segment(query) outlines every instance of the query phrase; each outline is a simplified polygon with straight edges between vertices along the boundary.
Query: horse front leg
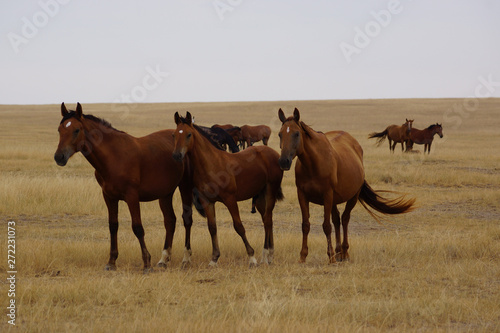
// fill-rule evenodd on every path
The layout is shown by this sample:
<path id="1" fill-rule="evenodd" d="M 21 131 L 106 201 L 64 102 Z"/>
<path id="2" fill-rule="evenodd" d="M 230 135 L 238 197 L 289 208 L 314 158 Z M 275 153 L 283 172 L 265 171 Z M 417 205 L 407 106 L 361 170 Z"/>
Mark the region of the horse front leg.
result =
<path id="1" fill-rule="evenodd" d="M 303 236 L 302 245 L 299 262 L 304 263 L 308 254 L 308 244 L 307 246 L 308 239 L 308 235 L 310 230 L 309 213 L 309 202 L 305 195 L 302 191 L 298 189 L 297 191 L 299 204 L 301 210 L 302 218 L 302 232 Z"/>
<path id="2" fill-rule="evenodd" d="M 119 225 L 118 220 L 118 200 L 113 199 L 109 198 L 106 194 L 103 193 L 104 198 L 108 211 L 108 216 L 110 236 L 110 253 L 109 260 L 105 267 L 105 270 L 116 270 L 116 260 L 118 256 L 117 234 Z"/>
<path id="3" fill-rule="evenodd" d="M 132 194 L 130 194 L 126 197 L 126 201 L 131 215 L 132 221 L 132 229 L 139 242 L 141 249 L 142 257 L 144 265 L 143 269 L 144 273 L 152 272 L 151 263 L 151 256 L 146 247 L 144 237 L 145 233 L 142 224 L 140 212 L 140 204 L 137 192 Z"/>
<path id="4" fill-rule="evenodd" d="M 172 202 L 173 193 L 166 197 L 159 200 L 161 210 L 163 214 L 164 218 L 164 223 L 166 234 L 164 246 L 161 258 L 156 266 L 166 268 L 167 266 L 167 262 L 171 262 L 172 251 L 172 247 L 173 239 L 175 231 L 176 217 L 173 209 Z"/>
<path id="5" fill-rule="evenodd" d="M 193 186 L 181 185 L 179 186 L 183 208 L 183 212 L 182 216 L 185 230 L 185 243 L 184 254 L 182 262 L 182 267 L 188 266 L 191 262 L 191 258 L 192 252 L 190 242 L 191 228 L 193 223 L 192 214 L 193 192 Z"/>
<path id="6" fill-rule="evenodd" d="M 233 220 L 233 226 L 235 230 L 241 238 L 245 246 L 247 254 L 249 258 L 249 267 L 253 267 L 257 265 L 257 261 L 255 257 L 255 251 L 249 243 L 246 236 L 246 232 L 241 220 L 238 206 L 236 200 L 231 198 L 227 198 L 224 202 L 230 213 Z"/>
<path id="7" fill-rule="evenodd" d="M 259 208 L 259 212 L 261 212 L 263 222 L 265 231 L 265 237 L 262 261 L 267 264 L 271 264 L 273 260 L 274 252 L 273 224 L 272 216 L 276 201 L 276 197 L 273 193 L 272 185 L 268 184 L 265 197 L 260 196 L 258 200 Z"/>

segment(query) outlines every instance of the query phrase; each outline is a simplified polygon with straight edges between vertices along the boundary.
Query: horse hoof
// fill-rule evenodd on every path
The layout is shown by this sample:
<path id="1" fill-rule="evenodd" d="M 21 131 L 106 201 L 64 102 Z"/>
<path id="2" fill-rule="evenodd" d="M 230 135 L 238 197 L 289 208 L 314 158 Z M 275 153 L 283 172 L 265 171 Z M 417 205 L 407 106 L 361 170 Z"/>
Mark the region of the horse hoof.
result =
<path id="1" fill-rule="evenodd" d="M 181 268 L 184 269 L 186 269 L 190 267 L 191 266 L 191 262 L 189 261 L 183 261 L 181 264 Z"/>
<path id="2" fill-rule="evenodd" d="M 148 274 L 153 272 L 153 268 L 151 267 L 147 267 L 149 268 L 144 268 L 143 273 L 144 274 Z"/>
<path id="3" fill-rule="evenodd" d="M 255 257 L 253 255 L 251 258 L 250 256 L 249 262 L 249 266 L 250 268 L 254 268 L 258 266 L 258 263 Z"/>
<path id="4" fill-rule="evenodd" d="M 217 266 L 217 262 L 216 262 L 212 260 L 213 261 L 210 261 L 208 266 L 210 267 L 208 268 L 216 268 Z"/>
<path id="5" fill-rule="evenodd" d="M 255 214 L 256 212 L 255 208 L 254 207 L 251 211 L 252 214 Z"/>
<path id="6" fill-rule="evenodd" d="M 108 264 L 105 266 L 105 270 L 108 271 L 115 271 L 117 270 L 116 265 L 112 265 Z"/>
<path id="7" fill-rule="evenodd" d="M 167 264 L 164 262 L 158 262 L 157 267 L 166 269 L 167 268 Z"/>

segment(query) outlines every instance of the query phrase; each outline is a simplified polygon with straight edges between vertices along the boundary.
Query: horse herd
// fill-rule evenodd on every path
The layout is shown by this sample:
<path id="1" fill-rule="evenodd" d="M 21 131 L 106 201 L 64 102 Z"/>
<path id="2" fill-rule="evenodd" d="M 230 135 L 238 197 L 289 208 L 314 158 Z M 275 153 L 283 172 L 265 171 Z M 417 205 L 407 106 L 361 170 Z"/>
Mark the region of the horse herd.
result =
<path id="1" fill-rule="evenodd" d="M 176 220 L 172 202 L 174 191 L 179 188 L 183 210 L 182 216 L 185 229 L 185 246 L 182 266 L 189 265 L 192 253 L 190 241 L 193 203 L 200 214 L 206 218 L 212 242 L 212 256 L 209 266 L 216 266 L 220 255 L 214 203 L 221 202 L 229 209 L 234 228 L 244 243 L 251 267 L 257 265 L 254 250 L 248 241 L 239 213 L 238 201 L 253 199 L 253 205 L 262 217 L 265 233 L 262 262 L 271 264 L 274 252 L 273 227 L 273 210 L 277 201 L 283 199 L 281 184 L 284 171 L 289 170 L 296 156 L 295 175 L 298 199 L 302 217 L 302 246 L 299 261 L 304 263 L 308 254 L 309 203 L 324 206 L 323 228 L 327 241 L 327 255 L 330 263 L 349 259 L 348 225 L 351 211 L 358 201 L 376 220 L 379 216 L 371 210 L 384 214 L 398 214 L 412 211 L 416 199 L 402 196 L 392 199 L 385 198 L 371 188 L 365 180 L 362 148 L 352 136 L 343 131 L 317 132 L 300 120 L 300 113 L 297 108 L 289 118 L 279 109 L 278 116 L 282 124 L 279 134 L 280 142 L 280 154 L 266 145 L 252 146 L 259 139 L 266 144 L 271 131 L 262 127 L 249 138 L 248 132 L 242 125 L 237 134 L 225 131 L 238 142 L 245 141 L 248 148 L 236 153 L 227 153 L 211 133 L 221 127 L 202 127 L 194 124 L 192 116 L 188 111 L 184 117 L 176 112 L 174 118 L 176 128 L 163 130 L 138 138 L 116 129 L 108 121 L 84 113 L 79 102 L 75 111 L 68 111 L 62 102 L 61 109 L 62 120 L 59 125 L 59 143 L 53 159 L 62 167 L 74 153 L 81 152 L 93 167 L 107 207 L 110 236 L 110 254 L 106 269 L 115 271 L 118 254 L 118 201 L 123 200 L 128 206 L 132 221 L 132 229 L 140 244 L 145 273 L 151 270 L 151 256 L 146 247 L 140 211 L 140 202 L 158 200 L 164 217 L 166 236 L 159 267 L 165 267 L 171 259 Z M 335 233 L 335 248 L 332 242 L 331 217 Z M 342 216 L 336 205 L 346 202 Z M 228 130 L 238 131 L 229 125 Z"/>
<path id="2" fill-rule="evenodd" d="M 414 120 L 408 120 L 407 118 L 405 123 L 401 125 L 390 125 L 383 131 L 378 133 L 376 132 L 370 134 L 368 138 L 377 138 L 377 145 L 380 145 L 384 140 L 387 137 L 389 144 L 389 149 L 393 152 L 397 143 L 401 143 L 402 151 L 411 152 L 419 152 L 413 150 L 413 144 L 424 144 L 424 153 L 427 151 L 430 155 L 430 149 L 435 135 L 438 134 L 442 139 L 443 135 L 442 130 L 442 125 L 438 123 L 431 125 L 424 130 L 420 130 L 412 127 Z"/>

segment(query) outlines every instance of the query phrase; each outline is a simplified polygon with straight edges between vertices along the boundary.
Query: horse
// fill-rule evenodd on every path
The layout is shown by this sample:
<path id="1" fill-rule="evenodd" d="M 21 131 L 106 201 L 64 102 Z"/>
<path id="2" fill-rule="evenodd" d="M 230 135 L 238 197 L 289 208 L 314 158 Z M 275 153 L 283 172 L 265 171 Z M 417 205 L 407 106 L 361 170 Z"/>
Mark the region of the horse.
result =
<path id="1" fill-rule="evenodd" d="M 225 129 L 226 132 L 233 138 L 234 142 L 238 144 L 238 143 L 242 144 L 241 143 L 243 140 L 242 132 L 240 127 L 234 126 L 236 127 L 233 127 Z"/>
<path id="2" fill-rule="evenodd" d="M 379 222 L 378 216 L 370 210 L 367 206 L 383 214 L 398 214 L 412 211 L 415 199 L 407 200 L 403 197 L 390 200 L 380 196 L 380 191 L 376 191 L 371 188 L 365 179 L 363 163 L 363 151 L 359 143 L 349 134 L 343 131 L 317 132 L 300 120 L 300 112 L 296 107 L 292 116 L 287 118 L 282 110 L 277 111 L 282 124 L 279 134 L 281 153 L 279 160 L 280 167 L 284 170 L 290 170 L 293 158 L 298 157 L 295 167 L 295 179 L 299 203 L 302 216 L 302 229 L 303 237 L 300 255 L 300 262 L 305 262 L 308 252 L 307 238 L 310 229 L 309 214 L 309 202 L 324 206 L 324 215 L 323 228 L 327 241 L 327 253 L 330 264 L 338 261 L 349 260 L 348 226 L 351 211 L 359 200 L 364 208 Z M 330 215 L 332 216 L 335 233 L 336 242 L 335 253 L 332 248 Z M 345 209 L 341 218 L 337 205 L 346 202 Z M 340 226 L 342 222 L 343 240 L 341 243 Z"/>
<path id="3" fill-rule="evenodd" d="M 431 125 L 427 128 L 423 130 L 415 129 L 417 128 L 412 128 L 409 135 L 410 141 L 410 151 L 413 147 L 413 143 L 424 144 L 424 155 L 426 151 L 430 155 L 430 150 L 434 136 L 437 134 L 442 138 L 443 136 L 442 129 L 442 125 L 438 123 Z"/>
<path id="4" fill-rule="evenodd" d="M 228 146 L 230 151 L 233 153 L 240 151 L 237 145 L 233 139 L 231 135 L 230 135 L 223 129 L 219 127 L 209 127 L 194 125 L 215 147 L 221 150 L 226 150 L 226 146 Z"/>
<path id="5" fill-rule="evenodd" d="M 215 214 L 215 202 L 222 202 L 230 212 L 234 228 L 243 241 L 249 258 L 250 267 L 257 264 L 254 254 L 254 250 L 247 240 L 244 227 L 241 221 L 237 202 L 251 198 L 256 197 L 256 207 L 262 217 L 265 231 L 265 236 L 262 262 L 270 264 L 273 258 L 274 250 L 272 214 L 276 201 L 283 199 L 281 184 L 283 173 L 278 164 L 279 153 L 266 146 L 252 147 L 236 154 L 232 154 L 215 149 L 193 124 L 191 115 L 188 111 L 185 117 L 181 117 L 177 111 L 174 117 L 177 127 L 174 133 L 174 145 L 173 158 L 178 161 L 184 160 L 187 156 L 193 167 L 193 183 L 199 193 L 200 200 L 207 218 L 208 227 L 212 240 L 212 258 L 209 265 L 216 266 L 220 255 Z"/>
<path id="6" fill-rule="evenodd" d="M 271 130 L 269 126 L 264 125 L 252 126 L 246 125 L 241 126 L 242 143 L 242 147 L 244 150 L 246 142 L 248 148 L 254 144 L 254 143 L 262 140 L 264 145 L 267 145 L 269 138 L 271 134 Z"/>
<path id="7" fill-rule="evenodd" d="M 144 239 L 144 229 L 142 225 L 139 202 L 158 200 L 164 217 L 166 236 L 161 258 L 158 267 L 166 267 L 166 263 L 171 259 L 172 244 L 175 228 L 176 218 L 172 205 L 172 197 L 175 190 L 179 187 L 183 205 L 183 219 L 186 233 L 183 265 L 189 264 L 191 252 L 190 237 L 192 221 L 192 186 L 189 161 L 177 162 L 171 157 L 174 147 L 173 130 L 164 130 L 138 138 L 113 128 L 109 122 L 89 114 L 83 114 L 82 107 L 79 102 L 75 111 L 68 111 L 62 102 L 61 109 L 62 120 L 59 125 L 59 143 L 53 159 L 60 166 L 65 166 L 72 155 L 80 151 L 95 170 L 95 177 L 101 188 L 107 208 L 111 243 L 109 260 L 105 267 L 106 270 L 116 270 L 116 260 L 118 256 L 117 234 L 118 230 L 118 203 L 121 199 L 127 203 L 132 218 L 132 229 L 140 244 L 145 273 L 151 271 L 151 256 L 147 249 Z"/>
<path id="8" fill-rule="evenodd" d="M 412 128 L 413 120 L 409 120 L 407 118 L 405 123 L 401 125 L 391 125 L 386 128 L 383 132 L 378 133 L 374 132 L 369 135 L 369 138 L 377 138 L 377 147 L 383 142 L 386 137 L 388 138 L 389 146 L 390 151 L 394 152 L 395 147 L 397 143 L 401 143 L 402 151 L 406 150 L 405 149 L 404 144 L 406 144 L 406 149 L 408 152 L 408 146 L 409 134 Z M 394 141 L 394 143 L 391 142 Z"/>

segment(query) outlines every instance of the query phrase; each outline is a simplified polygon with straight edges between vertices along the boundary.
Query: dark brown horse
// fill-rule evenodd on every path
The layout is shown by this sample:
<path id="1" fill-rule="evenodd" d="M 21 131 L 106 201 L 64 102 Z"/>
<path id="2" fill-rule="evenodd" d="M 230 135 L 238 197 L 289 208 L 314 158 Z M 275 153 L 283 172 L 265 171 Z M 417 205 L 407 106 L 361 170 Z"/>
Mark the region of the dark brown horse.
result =
<path id="1" fill-rule="evenodd" d="M 406 150 L 405 149 L 405 143 L 408 151 L 408 146 L 409 134 L 412 128 L 412 124 L 414 120 L 408 120 L 407 118 L 405 123 L 401 125 L 391 125 L 386 128 L 383 132 L 378 133 L 374 132 L 369 135 L 369 138 L 377 138 L 377 145 L 380 145 L 384 140 L 387 136 L 389 143 L 390 152 L 391 150 L 393 152 L 397 143 L 401 143 L 402 151 Z"/>
<path id="2" fill-rule="evenodd" d="M 109 260 L 106 266 L 106 270 L 115 270 L 118 253 L 117 237 L 118 227 L 118 203 L 120 199 L 127 203 L 132 219 L 132 229 L 140 244 L 145 273 L 151 270 L 151 257 L 144 240 L 144 230 L 141 219 L 139 202 L 159 199 L 160 207 L 164 216 L 166 235 L 162 257 L 158 265 L 164 267 L 170 259 L 176 219 L 172 205 L 172 197 L 175 190 L 179 185 L 183 204 L 183 218 L 186 231 L 184 264 L 189 262 L 191 253 L 190 236 L 192 221 L 192 185 L 188 171 L 188 162 L 180 163 L 171 158 L 174 146 L 173 130 L 163 130 L 140 138 L 136 138 L 124 132 L 115 129 L 107 122 L 91 115 L 83 114 L 81 104 L 77 104 L 76 111 L 68 111 L 62 102 L 61 109 L 62 119 L 58 129 L 60 137 L 59 144 L 54 156 L 56 163 L 61 166 L 65 166 L 69 158 L 76 152 L 81 152 L 95 169 L 95 176 L 101 188 L 108 211 L 111 243 Z"/>
<path id="3" fill-rule="evenodd" d="M 262 140 L 264 145 L 267 145 L 269 138 L 271 134 L 271 130 L 269 126 L 264 125 L 252 126 L 247 125 L 243 125 L 241 128 L 241 132 L 243 144 L 243 149 L 246 142 L 248 148 L 254 144 L 254 143 Z"/>
<path id="4" fill-rule="evenodd" d="M 410 141 L 410 150 L 413 146 L 413 143 L 420 144 L 424 144 L 424 154 L 426 150 L 429 155 L 434 136 L 437 134 L 442 138 L 443 137 L 442 128 L 441 124 L 436 123 L 423 130 L 415 129 L 417 128 L 412 128 L 409 135 Z"/>
<path id="5" fill-rule="evenodd" d="M 262 262 L 271 263 L 274 251 L 272 214 L 276 200 L 282 199 L 281 184 L 283 173 L 278 164 L 279 154 L 271 148 L 264 146 L 252 147 L 238 153 L 232 154 L 215 149 L 206 138 L 193 126 L 191 115 L 188 111 L 185 119 L 176 112 L 175 119 L 177 126 L 175 133 L 175 148 L 173 154 L 174 159 L 180 161 L 188 157 L 193 167 L 193 182 L 199 193 L 201 202 L 207 217 L 209 231 L 212 238 L 212 244 L 213 250 L 210 265 L 215 266 L 220 255 L 215 214 L 215 203 L 220 201 L 228 208 L 233 220 L 233 226 L 244 242 L 251 266 L 256 265 L 254 250 L 250 245 L 246 237 L 245 229 L 241 221 L 237 202 L 257 196 L 256 203 L 257 209 L 262 216 L 265 232 L 264 248 Z"/>
<path id="6" fill-rule="evenodd" d="M 308 252 L 307 238 L 310 229 L 309 214 L 309 202 L 324 206 L 324 216 L 323 229 L 327 239 L 327 252 L 330 263 L 349 259 L 348 226 L 351 211 L 359 200 L 371 215 L 377 219 L 374 213 L 370 211 L 366 205 L 383 214 L 398 214 L 410 211 L 414 203 L 414 199 L 406 200 L 402 197 L 391 200 L 382 197 L 368 185 L 365 179 L 362 148 L 352 136 L 342 131 L 334 131 L 325 133 L 317 132 L 301 121 L 299 110 L 295 109 L 292 117 L 286 118 L 281 108 L 278 113 L 282 126 L 279 133 L 281 152 L 279 163 L 283 170 L 290 170 L 293 158 L 298 157 L 295 168 L 295 178 L 299 203 L 302 214 L 302 223 L 303 241 L 300 256 L 300 262 L 305 262 Z M 335 228 L 336 247 L 334 253 L 332 248 L 330 214 Z M 345 209 L 341 218 L 337 205 L 346 202 Z M 343 230 L 343 242 L 341 242 L 340 228 L 341 222 Z"/>

